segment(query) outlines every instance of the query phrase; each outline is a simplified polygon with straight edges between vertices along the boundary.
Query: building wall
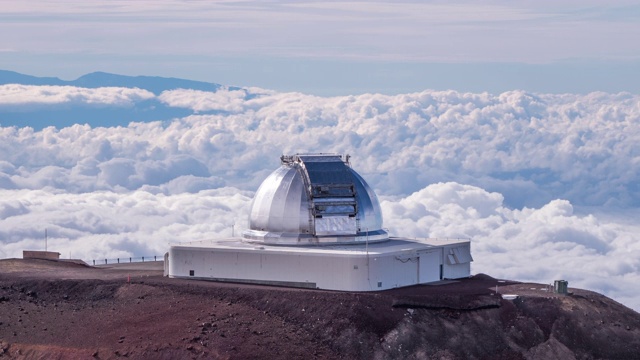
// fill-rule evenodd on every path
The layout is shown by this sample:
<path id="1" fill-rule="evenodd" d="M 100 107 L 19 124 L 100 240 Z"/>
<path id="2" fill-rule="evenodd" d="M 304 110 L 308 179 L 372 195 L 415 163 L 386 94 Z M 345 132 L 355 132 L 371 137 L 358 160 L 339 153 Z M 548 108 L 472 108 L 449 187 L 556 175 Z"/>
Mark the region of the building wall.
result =
<path id="1" fill-rule="evenodd" d="M 442 247 L 437 249 L 428 251 L 421 252 L 419 258 L 418 271 L 419 269 L 419 283 L 427 283 L 436 281 L 441 280 L 440 268 L 442 256 Z"/>
<path id="2" fill-rule="evenodd" d="M 443 279 L 457 279 L 471 276 L 470 275 L 470 263 L 462 263 L 464 264 L 448 265 L 444 265 L 443 272 Z"/>
<path id="3" fill-rule="evenodd" d="M 56 252 L 46 251 L 29 251 L 25 250 L 24 252 L 23 250 L 23 259 L 40 259 L 59 260 L 60 257 L 60 253 Z"/>
<path id="4" fill-rule="evenodd" d="M 322 256 L 298 253 L 271 253 L 263 251 L 216 249 L 199 249 L 176 247 L 171 247 L 169 254 L 169 276 L 174 277 L 191 277 L 215 280 L 242 281 L 279 284 L 283 285 L 304 286 L 345 290 L 360 284 L 358 290 L 367 290 L 361 287 L 367 281 L 366 257 Z M 194 275 L 189 275 L 192 270 Z"/>
<path id="5" fill-rule="evenodd" d="M 456 279 L 470 276 L 470 262 L 473 260 L 470 251 L 470 243 L 465 243 L 461 244 L 456 244 L 443 247 L 443 256 L 442 260 L 443 268 L 443 279 Z"/>
<path id="6" fill-rule="evenodd" d="M 381 290 L 399 287 L 414 285 L 418 283 L 417 258 L 415 257 L 408 259 L 394 255 L 387 254 L 383 256 L 377 255 L 369 257 L 369 267 L 366 282 L 367 286 L 363 291 Z M 364 271 L 368 271 L 365 266 Z"/>
<path id="7" fill-rule="evenodd" d="M 351 254 L 292 252 L 275 252 L 256 249 L 203 248 L 184 246 L 171 246 L 169 253 L 168 276 L 224 281 L 243 282 L 349 291 L 367 291 L 382 290 L 437 281 L 443 278 L 457 278 L 469 276 L 470 267 L 469 263 L 448 264 L 446 255 L 453 250 L 449 248 L 435 247 L 408 251 L 403 253 L 369 254 L 355 251 Z"/>

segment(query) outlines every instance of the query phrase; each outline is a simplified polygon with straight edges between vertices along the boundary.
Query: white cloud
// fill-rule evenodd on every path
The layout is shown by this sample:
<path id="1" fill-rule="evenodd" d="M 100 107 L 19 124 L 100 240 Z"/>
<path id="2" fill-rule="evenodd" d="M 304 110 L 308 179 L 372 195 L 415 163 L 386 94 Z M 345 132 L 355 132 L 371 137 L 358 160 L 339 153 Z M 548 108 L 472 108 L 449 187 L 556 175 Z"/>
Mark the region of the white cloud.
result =
<path id="1" fill-rule="evenodd" d="M 30 111 L 34 105 L 41 106 L 83 106 L 106 106 L 131 107 L 137 102 L 153 98 L 154 94 L 146 90 L 116 87 L 88 88 L 82 88 L 71 86 L 39 86 L 12 84 L 0 85 L 0 108 L 11 109 L 29 107 Z"/>
<path id="2" fill-rule="evenodd" d="M 501 194 L 488 192 L 480 188 L 454 183 L 436 183 L 397 201 L 387 200 L 382 202 L 385 224 L 393 234 L 419 238 L 471 238 L 473 259 L 472 273 L 486 273 L 495 277 L 551 284 L 554 280 L 567 279 L 570 286 L 598 290 L 635 309 L 640 309 L 636 285 L 640 279 L 640 244 L 633 240 L 640 229 L 637 223 L 624 223 L 631 219 L 637 219 L 637 211 L 616 219 L 604 221 L 593 215 L 576 215 L 572 206 L 567 200 L 554 200 L 540 208 L 515 210 L 504 207 Z"/>
<path id="3" fill-rule="evenodd" d="M 60 129 L 0 128 L 0 256 L 19 256 L 24 248 L 41 248 L 45 227 L 50 235 L 49 247 L 70 256 L 88 259 L 159 255 L 166 251 L 167 243 L 230 235 L 233 223 L 244 224 L 252 192 L 279 163 L 280 154 L 300 152 L 350 152 L 353 165 L 382 197 L 386 225 L 397 235 L 424 237 L 471 237 L 473 244 L 474 270 L 499 277 L 546 282 L 565 277 L 573 285 L 601 291 L 639 310 L 634 284 L 640 280 L 640 250 L 635 239 L 639 225 L 624 213 L 638 215 L 640 172 L 640 96 L 631 94 L 532 94 L 515 90 L 498 95 L 435 91 L 390 96 L 377 94 L 325 98 L 295 93 L 276 93 L 257 89 L 212 93 L 184 90 L 169 91 L 156 98 L 168 105 L 217 114 L 194 115 L 165 122 L 133 123 L 126 127 L 95 128 L 82 124 Z M 70 103 L 126 104 L 149 100 L 148 94 L 121 90 L 56 89 L 61 96 L 41 96 L 50 88 L 32 88 L 20 106 L 46 104 L 53 98 Z"/>
<path id="4" fill-rule="evenodd" d="M 27 128 L 0 128 L 0 154 L 9 168 L 0 168 L 0 180 L 6 187 L 33 188 L 45 185 L 74 191 L 111 190 L 118 187 L 134 191 L 144 185 L 160 185 L 180 176 L 215 177 L 249 190 L 260 182 L 251 175 L 255 171 L 264 173 L 275 166 L 280 153 L 333 151 L 352 153 L 357 168 L 385 195 L 406 195 L 436 181 L 456 181 L 500 192 L 509 206 L 540 206 L 555 198 L 565 198 L 578 205 L 636 206 L 640 201 L 636 186 L 640 169 L 640 157 L 635 149 L 639 139 L 640 97 L 629 93 L 573 95 L 532 94 L 519 91 L 506 92 L 498 95 L 435 91 L 390 96 L 378 94 L 325 98 L 295 93 L 274 93 L 258 90 L 208 92 L 188 90 L 166 91 L 158 98 L 169 106 L 188 107 L 195 111 L 223 111 L 216 115 L 196 115 L 168 122 L 140 123 L 118 128 L 93 128 L 77 125 L 62 129 L 48 128 L 38 131 Z M 117 94 L 128 93 L 120 89 L 114 94 L 107 90 L 103 104 L 119 102 Z M 36 95 L 24 100 L 30 104 L 46 104 L 48 100 Z M 127 101 L 147 101 L 147 96 L 131 95 Z M 86 93 L 94 90 L 77 88 L 69 93 Z M 55 181 L 47 180 L 55 169 L 50 166 L 58 167 Z"/>
<path id="5" fill-rule="evenodd" d="M 76 194 L 43 190 L 0 190 L 0 234 L 4 256 L 20 258 L 22 249 L 43 249 L 45 228 L 48 236 L 48 248 L 60 252 L 64 258 L 73 257 L 87 260 L 104 258 L 131 257 L 162 255 L 167 251 L 168 243 L 192 240 L 202 240 L 231 235 L 231 227 L 236 223 L 236 229 L 246 228 L 246 218 L 251 198 L 249 193 L 233 188 L 206 189 L 197 193 L 184 193 L 169 196 L 143 191 L 120 193 L 99 191 L 90 193 Z"/>
<path id="6" fill-rule="evenodd" d="M 224 89 L 214 92 L 209 92 L 187 89 L 179 89 L 177 90 L 165 91 L 159 96 L 159 100 L 168 105 L 174 107 L 179 107 L 192 109 L 196 112 L 216 111 L 237 112 L 242 111 L 246 92 L 242 90 L 230 90 Z"/>

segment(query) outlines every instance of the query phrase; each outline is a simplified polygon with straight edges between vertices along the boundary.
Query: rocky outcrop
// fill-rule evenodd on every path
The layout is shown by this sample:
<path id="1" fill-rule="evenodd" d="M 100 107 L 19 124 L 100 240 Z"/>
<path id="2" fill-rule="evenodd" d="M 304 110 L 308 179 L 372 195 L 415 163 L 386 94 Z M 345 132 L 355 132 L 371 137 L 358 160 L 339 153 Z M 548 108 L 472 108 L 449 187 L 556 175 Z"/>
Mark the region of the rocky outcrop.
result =
<path id="1" fill-rule="evenodd" d="M 551 294 L 543 285 L 500 281 L 484 275 L 438 285 L 426 285 L 374 293 L 350 293 L 191 281 L 163 278 L 160 272 L 139 271 L 56 266 L 56 271 L 42 271 L 52 264 L 40 263 L 22 267 L 14 261 L 11 271 L 4 271 L 7 261 L 0 261 L 0 335 L 0 358 L 40 359 L 111 358 L 219 358 L 242 359 L 251 358 L 400 359 L 631 359 L 640 354 L 640 314 L 600 294 L 572 288 L 569 295 Z M 511 300 L 503 299 L 500 293 L 518 294 Z"/>

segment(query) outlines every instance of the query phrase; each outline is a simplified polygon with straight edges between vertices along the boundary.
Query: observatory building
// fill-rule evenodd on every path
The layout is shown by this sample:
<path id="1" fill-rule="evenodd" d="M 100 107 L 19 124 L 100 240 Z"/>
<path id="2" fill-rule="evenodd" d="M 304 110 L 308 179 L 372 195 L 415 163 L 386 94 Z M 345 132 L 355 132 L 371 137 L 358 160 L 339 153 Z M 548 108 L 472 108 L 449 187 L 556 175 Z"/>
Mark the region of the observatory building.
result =
<path id="1" fill-rule="evenodd" d="M 265 179 L 255 194 L 249 217 L 249 228 L 238 237 L 173 244 L 165 258 L 165 272 L 169 277 L 351 291 L 374 291 L 470 276 L 470 240 L 432 239 L 417 240 L 390 236 L 384 228 L 380 206 L 376 195 L 363 178 L 351 168 L 349 157 L 335 154 L 298 154 L 281 157 L 281 166 Z"/>

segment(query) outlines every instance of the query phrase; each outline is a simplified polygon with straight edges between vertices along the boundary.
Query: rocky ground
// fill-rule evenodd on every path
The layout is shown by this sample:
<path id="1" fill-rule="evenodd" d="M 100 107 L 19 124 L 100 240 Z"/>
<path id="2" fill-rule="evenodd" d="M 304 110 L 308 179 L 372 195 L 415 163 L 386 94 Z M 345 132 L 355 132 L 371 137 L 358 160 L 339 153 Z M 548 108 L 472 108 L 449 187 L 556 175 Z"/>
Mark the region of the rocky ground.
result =
<path id="1" fill-rule="evenodd" d="M 152 359 L 412 359 L 640 359 L 640 314 L 597 293 L 570 288 L 570 295 L 555 295 L 544 285 L 502 281 L 481 274 L 464 280 L 371 293 L 348 293 L 169 279 L 162 276 L 162 263 L 99 268 L 55 261 L 0 259 L 0 359 L 111 359 L 115 358 Z M 518 294 L 515 300 L 503 299 L 502 294 Z"/>

